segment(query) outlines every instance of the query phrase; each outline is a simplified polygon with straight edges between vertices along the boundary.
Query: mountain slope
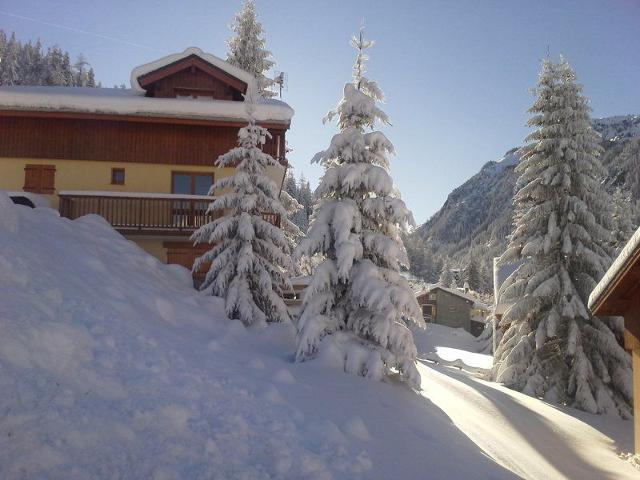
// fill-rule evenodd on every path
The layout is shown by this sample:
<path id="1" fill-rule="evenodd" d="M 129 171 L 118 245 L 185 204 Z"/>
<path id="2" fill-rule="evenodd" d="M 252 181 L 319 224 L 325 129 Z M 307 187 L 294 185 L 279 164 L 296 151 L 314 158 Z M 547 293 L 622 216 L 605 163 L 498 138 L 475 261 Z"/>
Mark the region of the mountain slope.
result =
<path id="1" fill-rule="evenodd" d="M 483 284 L 479 288 L 486 291 L 490 290 L 492 258 L 501 254 L 506 246 L 506 237 L 511 231 L 512 201 L 517 175 L 514 170 L 518 162 L 517 148 L 508 151 L 501 160 L 487 162 L 480 171 L 450 193 L 442 208 L 424 224 L 415 229 L 406 242 L 412 266 L 412 273 L 429 281 L 436 281 L 445 258 L 449 259 L 452 265 L 463 269 L 471 258 L 479 259 Z M 636 202 L 640 197 L 640 115 L 630 115 L 595 119 L 593 123 L 594 127 L 603 137 L 602 145 L 604 149 L 601 159 L 608 172 L 605 184 L 609 192 L 619 186 L 631 193 Z"/>

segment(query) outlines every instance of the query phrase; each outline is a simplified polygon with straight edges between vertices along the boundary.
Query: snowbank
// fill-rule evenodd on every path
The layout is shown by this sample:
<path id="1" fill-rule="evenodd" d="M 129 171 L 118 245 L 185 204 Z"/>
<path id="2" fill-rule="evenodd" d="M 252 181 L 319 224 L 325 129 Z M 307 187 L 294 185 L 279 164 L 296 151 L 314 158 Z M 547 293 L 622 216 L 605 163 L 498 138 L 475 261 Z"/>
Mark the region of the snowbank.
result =
<path id="1" fill-rule="evenodd" d="M 427 331 L 415 331 L 414 336 L 422 363 L 419 367 L 424 387 L 422 394 L 445 412 L 455 424 L 489 456 L 521 477 L 533 480 L 546 479 L 637 479 L 633 458 L 627 453 L 633 450 L 633 423 L 619 418 L 590 414 L 570 408 L 550 404 L 482 379 L 486 370 L 491 367 L 491 356 L 476 353 L 482 344 L 467 331 L 429 323 Z"/>
<path id="2" fill-rule="evenodd" d="M 444 411 L 460 429 L 492 458 L 514 472 L 520 477 L 531 480 L 548 479 L 601 479 L 632 480 L 638 478 L 638 472 L 629 461 L 625 461 L 623 453 L 632 450 L 633 442 L 632 421 L 610 416 L 590 414 L 573 409 L 550 404 L 490 382 L 483 381 L 458 370 L 445 367 L 420 365 L 419 369 L 425 385 L 430 385 L 422 394 Z M 483 478 L 479 472 L 469 478 Z"/>
<path id="3" fill-rule="evenodd" d="M 427 330 L 413 330 L 413 334 L 420 359 L 446 366 L 455 367 L 471 373 L 482 374 L 492 367 L 493 356 L 478 352 L 485 346 L 477 338 L 461 328 L 451 328 L 443 325 L 429 324 Z"/>
<path id="4" fill-rule="evenodd" d="M 295 344 L 291 327 L 279 324 L 261 331 L 245 329 L 239 322 L 224 318 L 221 301 L 190 289 L 185 269 L 165 266 L 113 231 L 99 216 L 88 216 L 72 221 L 60 218 L 55 210 L 17 206 L 0 202 L 0 384 L 0 478 L 247 479 L 359 479 L 422 478 L 427 471 L 430 478 L 514 478 L 513 474 L 491 461 L 453 425 L 442 411 L 402 386 L 375 382 L 328 368 L 320 362 L 291 363 Z"/>
<path id="5" fill-rule="evenodd" d="M 476 379 L 456 369 L 429 365 L 418 366 L 424 379 L 422 397 L 400 385 L 375 382 L 326 367 L 321 361 L 293 364 L 294 332 L 286 325 L 273 325 L 264 330 L 246 330 L 240 322 L 225 319 L 221 301 L 190 289 L 188 272 L 180 267 L 164 265 L 113 231 L 101 217 L 88 216 L 72 221 L 60 218 L 55 210 L 15 206 L 0 192 L 0 465 L 0 478 L 129 479 L 459 479 L 571 478 L 637 478 L 637 471 L 616 452 L 631 450 L 632 423 L 550 406 L 540 401 Z M 433 337 L 416 337 L 424 349 L 432 345 L 471 350 L 473 337 L 463 331 L 430 324 Z"/>

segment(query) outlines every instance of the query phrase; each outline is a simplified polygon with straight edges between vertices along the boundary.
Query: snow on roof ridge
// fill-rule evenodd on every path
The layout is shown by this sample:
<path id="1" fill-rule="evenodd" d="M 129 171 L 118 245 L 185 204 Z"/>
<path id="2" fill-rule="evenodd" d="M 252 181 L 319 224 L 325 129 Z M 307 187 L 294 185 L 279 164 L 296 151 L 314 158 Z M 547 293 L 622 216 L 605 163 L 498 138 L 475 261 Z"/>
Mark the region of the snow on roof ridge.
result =
<path id="1" fill-rule="evenodd" d="M 244 82 L 248 85 L 247 94 L 257 92 L 257 84 L 255 78 L 249 73 L 237 67 L 210 53 L 206 53 L 201 49 L 197 47 L 189 47 L 180 53 L 174 53 L 148 63 L 136 67 L 131 71 L 130 81 L 132 90 L 137 94 L 144 95 L 145 91 L 139 83 L 137 79 L 141 76 L 154 71 L 183 59 L 192 55 L 196 56 Z"/>
<path id="2" fill-rule="evenodd" d="M 473 302 L 473 304 L 482 307 L 489 308 L 489 306 L 484 303 L 479 299 L 458 289 L 454 289 L 444 286 L 440 283 L 433 284 L 429 284 L 421 290 L 415 293 L 415 297 L 422 295 L 438 288 L 449 293 L 459 296 Z"/>
<path id="3" fill-rule="evenodd" d="M 591 310 L 615 281 L 627 264 L 632 258 L 636 252 L 640 251 L 640 228 L 638 228 L 634 234 L 629 240 L 618 256 L 614 261 L 603 277 L 590 294 L 588 302 L 588 306 Z"/>
<path id="4" fill-rule="evenodd" d="M 51 86 L 0 86 L 0 108 L 11 110 L 69 112 L 146 116 L 154 117 L 159 116 L 213 120 L 247 121 L 245 102 L 221 100 L 192 100 L 169 98 L 159 98 L 142 96 L 129 89 Z M 281 100 L 259 98 L 254 113 L 255 121 L 262 122 L 272 121 L 276 122 L 289 123 L 294 113 L 293 109 Z"/>

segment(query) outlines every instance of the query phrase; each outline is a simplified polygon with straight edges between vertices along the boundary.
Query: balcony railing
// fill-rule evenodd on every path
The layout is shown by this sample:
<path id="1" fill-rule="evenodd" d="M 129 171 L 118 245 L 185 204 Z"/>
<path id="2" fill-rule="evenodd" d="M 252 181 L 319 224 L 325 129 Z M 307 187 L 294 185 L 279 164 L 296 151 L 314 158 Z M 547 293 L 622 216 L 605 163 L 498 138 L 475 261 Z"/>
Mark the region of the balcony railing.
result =
<path id="1" fill-rule="evenodd" d="M 136 193 L 128 192 L 92 192 L 58 191 L 60 200 L 59 209 L 61 216 L 73 219 L 89 214 L 96 214 L 105 218 L 114 228 L 122 233 L 137 234 L 176 235 L 184 236 L 193 233 L 196 229 L 220 216 L 220 212 L 207 213 L 208 206 L 214 200 L 211 196 Z M 275 225 L 280 226 L 279 214 L 263 213 L 264 219 Z"/>

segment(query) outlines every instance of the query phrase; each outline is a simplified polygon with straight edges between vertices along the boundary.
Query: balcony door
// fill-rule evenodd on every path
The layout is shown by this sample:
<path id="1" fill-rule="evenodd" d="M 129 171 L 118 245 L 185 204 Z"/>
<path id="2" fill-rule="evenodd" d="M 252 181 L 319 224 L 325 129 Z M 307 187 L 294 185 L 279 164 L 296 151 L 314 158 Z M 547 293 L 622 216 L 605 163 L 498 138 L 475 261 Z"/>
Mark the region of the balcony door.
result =
<path id="1" fill-rule="evenodd" d="M 172 172 L 172 193 L 184 195 L 209 195 L 209 193 L 214 181 L 214 174 L 201 172 Z M 206 211 L 210 202 L 206 201 L 193 200 L 178 200 L 173 202 L 173 221 L 175 226 L 180 227 L 193 227 L 197 228 L 206 223 Z"/>

